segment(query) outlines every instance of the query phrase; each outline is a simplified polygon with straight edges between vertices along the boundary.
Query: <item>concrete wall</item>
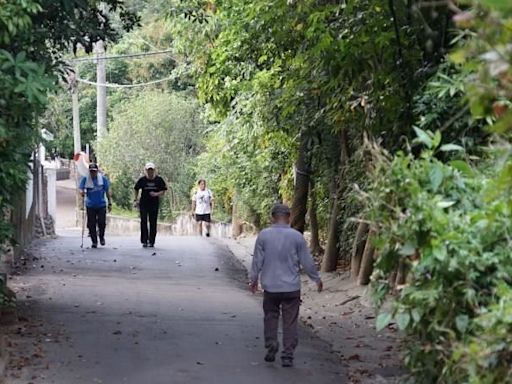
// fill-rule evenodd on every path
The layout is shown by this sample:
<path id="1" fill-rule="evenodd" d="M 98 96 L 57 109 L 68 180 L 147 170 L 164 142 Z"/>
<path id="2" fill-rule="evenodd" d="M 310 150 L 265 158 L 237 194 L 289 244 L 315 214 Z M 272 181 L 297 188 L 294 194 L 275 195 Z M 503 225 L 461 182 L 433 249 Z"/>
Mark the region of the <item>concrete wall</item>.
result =
<path id="1" fill-rule="evenodd" d="M 188 215 L 182 215 L 177 218 L 176 222 L 171 224 L 163 223 L 158 223 L 158 233 L 161 235 L 166 235 L 185 236 L 197 234 L 197 225 L 194 219 Z M 140 220 L 111 215 L 107 215 L 107 234 L 119 235 L 126 234 L 140 234 Z M 222 238 L 227 238 L 231 237 L 231 224 L 221 223 L 212 223 L 210 232 L 213 237 Z"/>
<path id="2" fill-rule="evenodd" d="M 45 169 L 47 192 L 47 209 L 48 215 L 52 216 L 53 221 L 57 220 L 56 219 L 57 210 L 56 191 L 56 180 L 57 180 L 56 176 L 57 170 L 54 168 L 47 168 Z"/>

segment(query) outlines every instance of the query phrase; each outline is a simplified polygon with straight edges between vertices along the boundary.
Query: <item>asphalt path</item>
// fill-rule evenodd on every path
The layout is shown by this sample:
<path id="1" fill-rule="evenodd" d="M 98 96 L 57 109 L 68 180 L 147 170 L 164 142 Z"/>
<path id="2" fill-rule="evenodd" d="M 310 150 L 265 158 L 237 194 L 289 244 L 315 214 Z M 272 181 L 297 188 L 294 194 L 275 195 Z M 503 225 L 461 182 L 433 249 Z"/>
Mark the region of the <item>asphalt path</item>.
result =
<path id="1" fill-rule="evenodd" d="M 275 363 L 264 363 L 261 295 L 252 295 L 247 289 L 244 269 L 222 244 L 214 239 L 195 237 L 158 237 L 156 248 L 142 249 L 136 236 L 107 237 L 107 246 L 92 250 L 87 239 L 84 248 L 80 249 L 80 230 L 63 230 L 57 239 L 36 241 L 24 262 L 24 270 L 12 283 L 19 288 L 18 302 L 24 322 L 17 332 L 18 338 L 14 343 L 9 383 L 38 383 L 79 384 L 86 383 L 175 384 L 188 383 L 229 384 L 294 383 L 345 383 L 345 373 L 327 344 L 315 337 L 309 329 L 301 327 L 294 368 L 281 368 L 278 358 Z"/>

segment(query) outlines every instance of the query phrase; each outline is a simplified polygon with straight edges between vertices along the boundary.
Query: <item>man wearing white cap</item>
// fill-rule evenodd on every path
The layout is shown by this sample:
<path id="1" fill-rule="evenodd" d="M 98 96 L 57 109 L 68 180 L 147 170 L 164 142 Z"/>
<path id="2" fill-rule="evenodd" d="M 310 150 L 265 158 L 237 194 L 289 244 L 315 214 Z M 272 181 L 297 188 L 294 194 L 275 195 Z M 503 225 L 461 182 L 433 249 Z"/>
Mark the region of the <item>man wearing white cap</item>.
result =
<path id="1" fill-rule="evenodd" d="M 167 188 L 165 181 L 160 176 L 156 175 L 155 166 L 152 162 L 148 162 L 145 166 L 145 176 L 142 176 L 136 183 L 134 187 L 134 205 L 138 206 L 139 208 L 141 223 L 141 234 L 140 239 L 143 247 L 154 247 L 157 230 L 157 221 L 159 205 L 159 198 L 164 195 Z M 149 220 L 149 232 L 148 229 L 148 218 Z M 141 191 L 139 199 L 139 190 Z"/>

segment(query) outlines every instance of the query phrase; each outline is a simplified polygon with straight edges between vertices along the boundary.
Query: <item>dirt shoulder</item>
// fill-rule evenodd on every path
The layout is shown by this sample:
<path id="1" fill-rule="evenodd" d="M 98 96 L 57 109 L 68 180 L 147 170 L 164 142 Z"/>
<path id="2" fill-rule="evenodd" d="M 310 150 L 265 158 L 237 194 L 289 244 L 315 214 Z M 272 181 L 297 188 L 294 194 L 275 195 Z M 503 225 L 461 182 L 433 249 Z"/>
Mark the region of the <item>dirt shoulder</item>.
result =
<path id="1" fill-rule="evenodd" d="M 340 363 L 349 369 L 349 379 L 351 383 L 395 383 L 403 372 L 401 365 L 399 353 L 399 337 L 396 329 L 392 327 L 377 333 L 375 329 L 376 310 L 372 307 L 367 288 L 356 285 L 347 275 L 336 273 L 325 273 L 321 275 L 324 282 L 324 291 L 320 294 L 316 292 L 316 287 L 305 275 L 302 279 L 302 296 L 301 321 L 323 340 L 329 343 L 340 359 Z M 237 239 L 219 239 L 248 270 L 250 266 L 256 236 L 251 235 Z"/>

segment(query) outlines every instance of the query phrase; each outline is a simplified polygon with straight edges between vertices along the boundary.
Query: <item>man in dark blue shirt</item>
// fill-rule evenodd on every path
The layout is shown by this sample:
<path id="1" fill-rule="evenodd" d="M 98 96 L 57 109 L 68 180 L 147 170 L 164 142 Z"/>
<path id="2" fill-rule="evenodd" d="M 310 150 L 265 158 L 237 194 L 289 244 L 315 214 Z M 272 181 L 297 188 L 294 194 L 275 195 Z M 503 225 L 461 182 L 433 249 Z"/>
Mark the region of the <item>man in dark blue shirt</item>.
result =
<path id="1" fill-rule="evenodd" d="M 99 173 L 97 164 L 91 163 L 89 166 L 89 175 L 82 178 L 79 187 L 81 195 L 85 198 L 85 203 L 87 214 L 87 225 L 92 243 L 92 248 L 97 248 L 98 236 L 99 235 L 100 244 L 105 246 L 106 210 L 111 211 L 111 194 L 109 190 L 109 181 L 103 174 Z"/>

